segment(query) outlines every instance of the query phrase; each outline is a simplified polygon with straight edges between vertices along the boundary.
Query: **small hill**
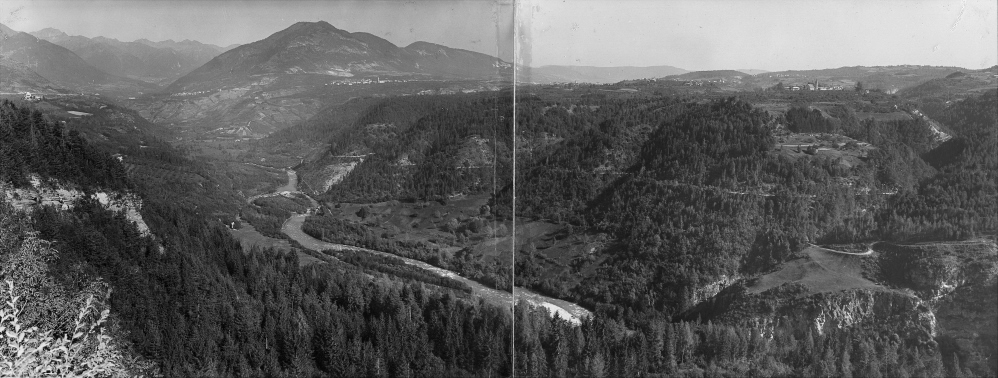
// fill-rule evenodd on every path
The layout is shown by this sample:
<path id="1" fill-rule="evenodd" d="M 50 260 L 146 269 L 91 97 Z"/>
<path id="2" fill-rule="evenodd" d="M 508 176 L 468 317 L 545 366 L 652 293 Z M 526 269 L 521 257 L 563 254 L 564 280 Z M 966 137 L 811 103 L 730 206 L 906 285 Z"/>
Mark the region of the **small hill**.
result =
<path id="1" fill-rule="evenodd" d="M 890 93 L 920 84 L 935 78 L 942 78 L 957 71 L 966 71 L 958 67 L 949 67 L 906 65 L 897 66 L 858 66 L 811 70 L 797 70 L 770 72 L 757 75 L 763 87 L 771 86 L 779 82 L 800 84 L 818 81 L 820 85 L 836 85 L 850 88 L 855 86 L 860 81 L 865 89 L 879 89 Z"/>
<path id="2" fill-rule="evenodd" d="M 714 70 L 712 71 L 698 71 L 690 72 L 678 75 L 667 76 L 666 79 L 687 80 L 702 80 L 713 79 L 736 78 L 738 79 L 750 77 L 753 75 L 744 72 L 732 70 Z"/>
<path id="3" fill-rule="evenodd" d="M 985 69 L 983 70 L 969 70 L 957 71 L 943 77 L 933 78 L 918 85 L 903 89 L 898 92 L 899 96 L 909 99 L 916 99 L 924 101 L 949 101 L 958 100 L 990 90 L 998 88 L 998 72 L 994 72 L 994 69 Z"/>

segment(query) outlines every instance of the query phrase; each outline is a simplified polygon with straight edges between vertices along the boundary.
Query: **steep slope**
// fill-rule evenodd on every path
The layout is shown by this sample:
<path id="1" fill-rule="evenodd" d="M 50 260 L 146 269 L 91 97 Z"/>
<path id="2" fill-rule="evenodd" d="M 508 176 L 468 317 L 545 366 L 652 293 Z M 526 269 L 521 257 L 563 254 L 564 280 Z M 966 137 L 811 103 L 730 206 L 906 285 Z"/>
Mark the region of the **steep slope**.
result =
<path id="1" fill-rule="evenodd" d="M 427 42 L 419 41 L 406 46 L 404 50 L 406 61 L 414 63 L 414 71 L 444 78 L 497 79 L 508 73 L 512 66 L 491 56 L 475 52 L 447 47 L 442 45 Z"/>
<path id="2" fill-rule="evenodd" d="M 8 36 L 12 36 L 18 33 L 20 33 L 19 32 L 12 29 L 1 23 L 0 24 L 0 38 L 7 38 Z"/>
<path id="3" fill-rule="evenodd" d="M 0 48 L 0 54 L 4 59 L 19 63 L 58 86 L 73 90 L 103 92 L 114 94 L 134 93 L 151 87 L 139 81 L 127 79 L 108 74 L 92 66 L 68 49 L 38 38 L 26 33 L 19 33 L 5 37 Z"/>
<path id="4" fill-rule="evenodd" d="M 43 77 L 39 75 L 26 65 L 18 61 L 12 60 L 0 54 L 0 91 L 5 92 L 37 92 L 47 90 L 51 90 L 53 84 Z M 19 33 L 0 23 L 0 41 L 5 41 L 10 38 Z"/>
<path id="5" fill-rule="evenodd" d="M 0 52 L 5 58 L 22 63 L 34 70 L 38 74 L 56 83 L 66 85 L 75 85 L 95 83 L 103 84 L 116 80 L 112 76 L 91 66 L 70 50 L 43 40 L 38 39 L 26 33 L 17 33 L 5 39 L 3 44 L 0 48 Z"/>
<path id="6" fill-rule="evenodd" d="M 50 82 L 46 79 L 32 70 L 24 64 L 4 57 L 0 57 L 0 91 L 9 93 L 32 92 L 45 92 L 50 93 L 55 90 L 55 85 Z"/>

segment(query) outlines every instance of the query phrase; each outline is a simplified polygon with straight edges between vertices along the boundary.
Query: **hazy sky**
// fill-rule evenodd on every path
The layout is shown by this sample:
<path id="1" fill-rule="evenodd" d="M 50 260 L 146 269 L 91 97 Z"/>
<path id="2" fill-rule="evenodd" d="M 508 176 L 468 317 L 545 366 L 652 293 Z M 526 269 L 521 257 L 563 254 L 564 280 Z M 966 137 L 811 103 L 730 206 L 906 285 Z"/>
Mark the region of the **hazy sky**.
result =
<path id="1" fill-rule="evenodd" d="M 511 44 L 496 41 L 512 42 L 512 11 L 509 1 L 482 0 L 464 1 L 233 1 L 182 1 L 0 0 L 0 21 L 14 30 L 32 32 L 48 27 L 59 29 L 71 35 L 102 36 L 128 41 L 144 38 L 156 41 L 171 39 L 178 41 L 188 39 L 219 45 L 242 44 L 260 40 L 299 21 L 326 21 L 338 28 L 353 32 L 362 31 L 377 35 L 401 46 L 420 40 L 496 55 L 512 60 Z M 501 30 L 496 25 L 505 25 Z"/>
<path id="2" fill-rule="evenodd" d="M 998 63 L 998 0 L 765 0 L 517 0 L 521 62 L 532 66 L 549 65 L 636 66 L 669 65 L 692 70 L 757 68 L 771 70 L 826 68 L 860 65 L 924 64 L 984 68 Z M 306 1 L 284 2 L 262 1 L 108 1 L 0 0 L 0 21 L 18 31 L 33 31 L 52 26 L 73 35 L 105 36 L 127 41 L 143 38 L 154 40 L 189 39 L 220 45 L 257 41 L 298 21 L 325 21 L 347 31 L 367 31 L 401 46 L 420 40 L 496 55 L 511 61 L 511 0 L 435 1 Z"/>
<path id="3" fill-rule="evenodd" d="M 895 65 L 899 64 L 950 65 L 976 69 L 998 65 L 998 1 L 994 0 L 860 0 L 777 0 L 577 1 L 520 0 L 521 15 L 516 19 L 524 33 L 521 39 L 531 43 L 520 45 L 524 62 L 532 66 L 559 64 L 604 66 L 627 65 L 643 66 L 670 65 L 692 70 L 755 68 L 773 70 L 827 68 L 861 65 Z"/>

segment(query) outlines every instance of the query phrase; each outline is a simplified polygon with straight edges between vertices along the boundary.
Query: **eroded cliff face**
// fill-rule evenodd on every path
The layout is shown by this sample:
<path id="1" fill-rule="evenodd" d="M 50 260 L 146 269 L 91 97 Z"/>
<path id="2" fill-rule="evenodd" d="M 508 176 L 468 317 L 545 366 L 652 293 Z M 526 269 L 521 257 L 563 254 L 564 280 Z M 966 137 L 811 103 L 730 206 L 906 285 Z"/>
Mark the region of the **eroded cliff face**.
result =
<path id="1" fill-rule="evenodd" d="M 716 280 L 693 290 L 691 294 L 691 303 L 698 304 L 716 296 L 723 290 L 741 279 L 741 275 L 735 274 L 730 276 L 726 275 L 722 275 Z"/>
<path id="2" fill-rule="evenodd" d="M 687 317 L 755 326 L 764 334 L 775 324 L 785 324 L 789 323 L 807 325 L 817 334 L 825 334 L 837 329 L 866 329 L 892 333 L 921 345 L 934 346 L 937 329 L 936 317 L 928 303 L 909 292 L 885 289 L 855 289 L 813 293 L 803 285 L 795 283 L 785 284 L 758 294 L 752 294 L 742 281 L 724 290 L 717 296 L 696 307 Z"/>
<path id="3" fill-rule="evenodd" d="M 970 241 L 909 244 L 876 243 L 873 255 L 862 257 L 863 275 L 877 285 L 872 288 L 850 288 L 838 290 L 820 290 L 804 278 L 759 292 L 760 278 L 741 279 L 706 299 L 682 317 L 688 320 L 699 319 L 748 325 L 757 328 L 763 335 L 770 334 L 774 324 L 794 324 L 805 325 L 821 335 L 840 329 L 858 329 L 885 334 L 893 334 L 917 345 L 939 349 L 943 356 L 958 355 L 965 367 L 979 373 L 998 371 L 998 248 L 993 240 L 983 239 Z M 702 294 L 710 293 L 712 287 L 705 287 Z M 815 274 L 820 271 L 809 271 L 800 274 Z"/>
<path id="4" fill-rule="evenodd" d="M 912 294 L 896 291 L 868 290 L 851 290 L 831 293 L 821 293 L 787 301 L 777 312 L 778 316 L 789 318 L 798 317 L 803 320 L 812 322 L 817 333 L 823 334 L 835 329 L 841 329 L 861 327 L 873 327 L 892 331 L 902 337 L 924 344 L 931 344 L 936 334 L 936 319 L 931 309 L 925 302 Z"/>
<path id="5" fill-rule="evenodd" d="M 887 286 L 909 289 L 928 303 L 937 319 L 937 340 L 944 355 L 958 354 L 973 371 L 998 371 L 998 248 L 993 240 L 981 239 L 968 241 L 927 243 L 908 245 L 881 243 L 876 244 L 879 259 L 878 268 L 874 273 Z"/>
<path id="6" fill-rule="evenodd" d="M 971 241 L 927 243 L 908 245 L 903 245 L 888 243 L 877 243 L 875 247 L 878 260 L 873 279 L 879 281 L 888 286 L 911 289 L 921 298 L 932 301 L 938 301 L 962 287 L 990 283 L 998 274 L 998 249 L 993 241 L 984 239 Z"/>
<path id="7" fill-rule="evenodd" d="M 77 189 L 62 185 L 56 182 L 43 183 L 37 176 L 32 176 L 31 182 L 32 186 L 27 188 L 14 188 L 7 186 L 0 186 L 0 190 L 3 194 L 2 199 L 16 209 L 31 212 L 38 206 L 52 206 L 59 210 L 66 211 L 72 209 L 75 202 L 86 194 Z M 106 209 L 123 214 L 129 221 L 133 222 L 142 236 L 155 238 L 140 212 L 142 205 L 142 199 L 133 193 L 121 193 L 113 191 L 100 191 L 90 194 L 90 197 L 98 202 Z M 160 254 L 164 251 L 162 245 L 157 244 Z"/>

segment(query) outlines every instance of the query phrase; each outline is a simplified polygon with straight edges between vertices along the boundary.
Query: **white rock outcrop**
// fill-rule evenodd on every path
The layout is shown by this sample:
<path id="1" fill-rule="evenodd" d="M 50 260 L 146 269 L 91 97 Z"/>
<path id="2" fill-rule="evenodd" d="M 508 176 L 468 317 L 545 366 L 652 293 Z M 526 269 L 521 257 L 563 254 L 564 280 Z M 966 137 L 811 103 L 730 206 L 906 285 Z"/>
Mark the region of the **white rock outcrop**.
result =
<path id="1" fill-rule="evenodd" d="M 36 175 L 32 175 L 30 182 L 32 186 L 28 188 L 15 188 L 8 186 L 0 186 L 0 190 L 3 194 L 3 200 L 16 209 L 31 212 L 38 206 L 51 206 L 64 211 L 72 209 L 76 200 L 83 197 L 84 193 L 78 190 L 64 187 L 57 183 L 45 183 Z M 106 209 L 124 214 L 127 219 L 134 223 L 142 236 L 153 236 L 150 229 L 144 220 L 140 212 L 142 205 L 142 200 L 135 194 L 110 191 L 102 191 L 91 194 L 91 198 L 97 201 Z"/>

